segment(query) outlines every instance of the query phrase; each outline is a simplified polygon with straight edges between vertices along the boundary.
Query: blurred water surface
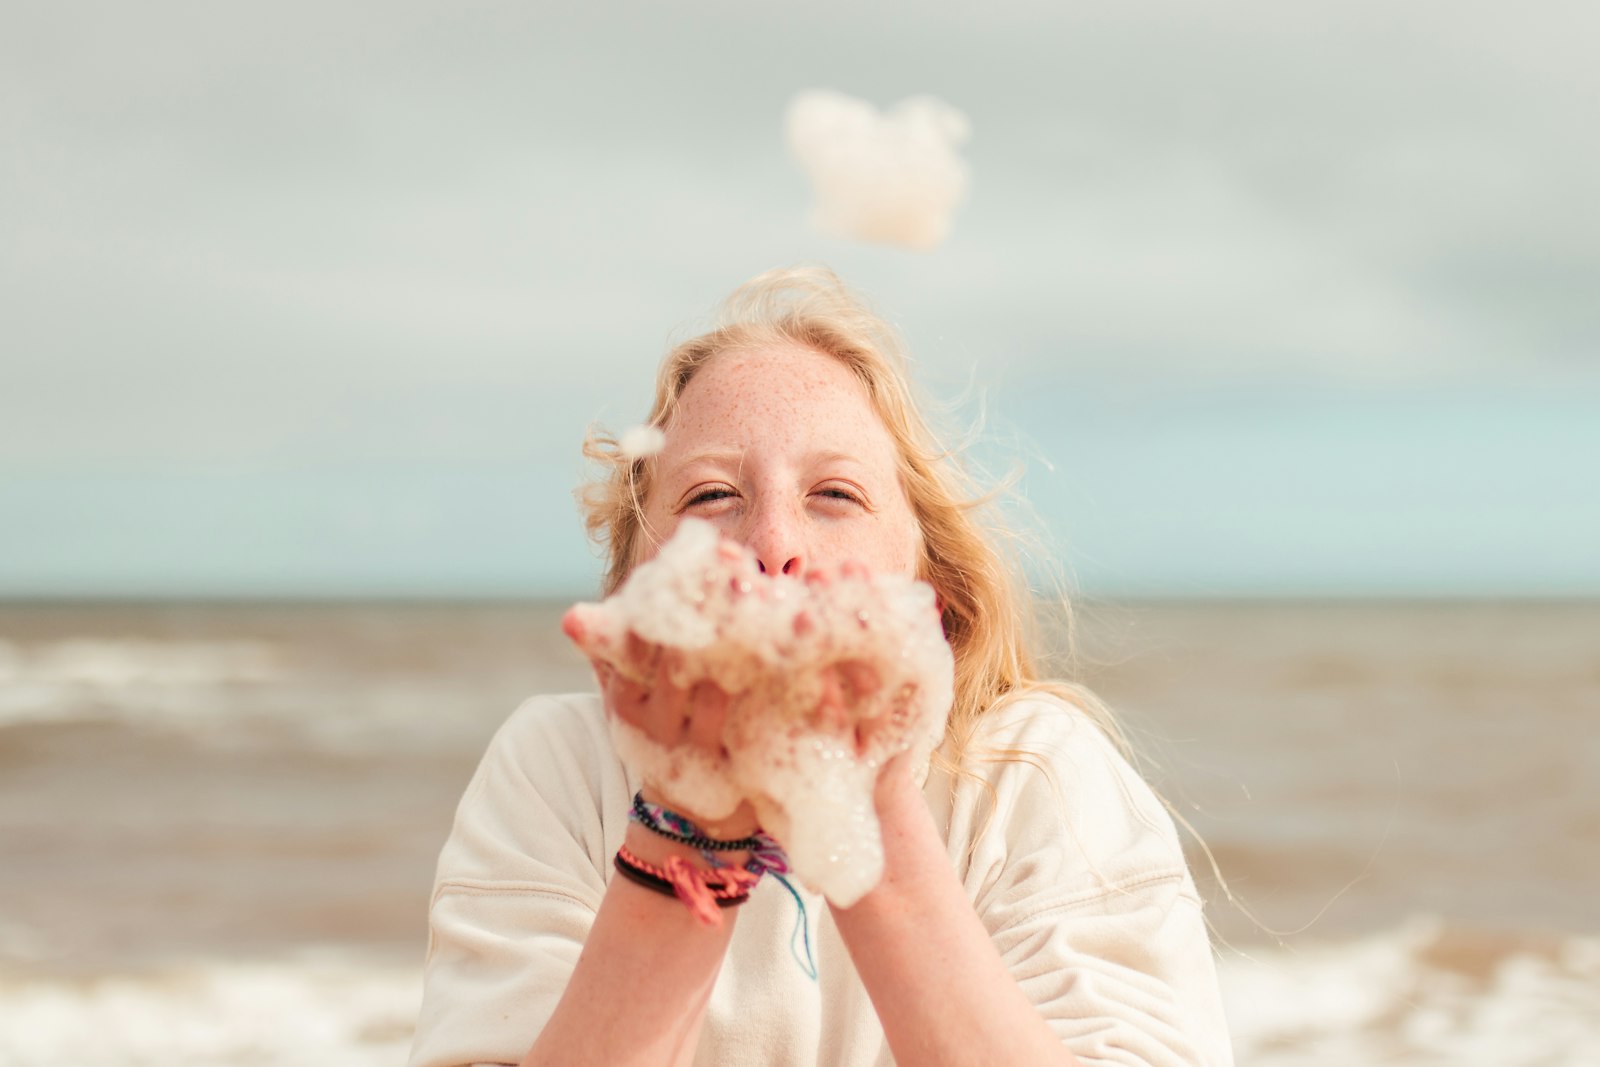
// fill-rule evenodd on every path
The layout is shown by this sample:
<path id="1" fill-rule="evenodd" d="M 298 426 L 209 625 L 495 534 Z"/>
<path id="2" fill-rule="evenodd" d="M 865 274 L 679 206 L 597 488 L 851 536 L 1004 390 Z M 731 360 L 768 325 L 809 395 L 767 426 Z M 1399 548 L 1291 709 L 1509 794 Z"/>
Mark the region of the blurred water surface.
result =
<path id="1" fill-rule="evenodd" d="M 527 694 L 587 688 L 588 670 L 557 630 L 560 605 L 168 605 L 0 607 L 0 1033 L 0 1062 L 19 1064 L 397 1062 L 416 1008 L 432 867 L 461 790 L 494 729 Z M 1090 606 L 1080 620 L 1082 674 L 1120 711 L 1147 773 L 1213 852 L 1237 902 L 1231 904 L 1198 845 L 1192 859 L 1208 894 L 1240 1062 L 1281 1067 L 1332 1063 L 1443 1064 L 1485 1054 L 1504 1064 L 1600 1063 L 1600 807 L 1592 788 L 1600 773 L 1600 603 L 1145 603 Z"/>

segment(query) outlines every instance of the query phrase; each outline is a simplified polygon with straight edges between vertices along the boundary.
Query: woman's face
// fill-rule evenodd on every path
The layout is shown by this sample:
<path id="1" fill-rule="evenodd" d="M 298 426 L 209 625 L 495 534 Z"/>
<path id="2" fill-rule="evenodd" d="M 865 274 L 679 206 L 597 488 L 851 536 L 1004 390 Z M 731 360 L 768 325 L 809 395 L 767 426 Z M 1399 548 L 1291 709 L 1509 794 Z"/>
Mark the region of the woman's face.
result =
<path id="1" fill-rule="evenodd" d="M 702 366 L 682 392 L 677 416 L 667 428 L 644 509 L 649 531 L 665 542 L 685 516 L 711 521 L 724 537 L 752 548 L 765 574 L 799 577 L 818 566 L 857 562 L 879 572 L 915 574 L 921 548 L 920 532 L 900 481 L 895 443 L 875 412 L 859 379 L 841 362 L 796 344 L 724 352 Z"/>

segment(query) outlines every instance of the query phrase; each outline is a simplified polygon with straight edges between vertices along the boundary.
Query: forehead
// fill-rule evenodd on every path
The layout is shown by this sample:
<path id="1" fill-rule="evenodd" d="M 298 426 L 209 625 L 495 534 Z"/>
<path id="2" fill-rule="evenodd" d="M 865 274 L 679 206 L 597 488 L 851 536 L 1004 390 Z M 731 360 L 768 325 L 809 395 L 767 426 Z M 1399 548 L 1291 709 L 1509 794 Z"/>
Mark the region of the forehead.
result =
<path id="1" fill-rule="evenodd" d="M 894 458 L 894 444 L 859 378 L 840 360 L 799 345 L 777 345 L 727 351 L 714 357 L 698 370 L 681 394 L 675 416 L 666 428 L 666 452 L 676 452 L 714 442 L 741 448 L 777 437 L 787 440 L 827 439 L 837 448 L 862 452 L 861 458 Z"/>

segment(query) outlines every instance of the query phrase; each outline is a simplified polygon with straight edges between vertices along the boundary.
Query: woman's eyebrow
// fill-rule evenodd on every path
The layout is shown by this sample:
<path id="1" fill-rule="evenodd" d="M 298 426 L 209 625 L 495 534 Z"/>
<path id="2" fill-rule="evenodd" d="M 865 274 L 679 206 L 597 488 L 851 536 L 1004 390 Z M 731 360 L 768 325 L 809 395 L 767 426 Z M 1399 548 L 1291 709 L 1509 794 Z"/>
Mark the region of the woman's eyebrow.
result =
<path id="1" fill-rule="evenodd" d="M 703 464 L 726 468 L 741 468 L 744 457 L 744 451 L 740 449 L 714 449 L 691 453 L 671 465 L 672 470 L 682 470 Z"/>
<path id="2" fill-rule="evenodd" d="M 838 450 L 821 450 L 808 454 L 805 458 L 806 465 L 813 466 L 837 463 L 844 463 L 859 466 L 864 462 L 858 455 Z"/>
<path id="3" fill-rule="evenodd" d="M 723 469 L 742 470 L 746 456 L 743 449 L 732 448 L 728 449 L 708 449 L 691 453 L 672 463 L 666 470 L 671 473 L 678 473 L 703 465 Z M 808 468 L 833 464 L 847 464 L 858 468 L 863 462 L 859 455 L 836 449 L 821 449 L 801 456 L 801 466 Z"/>

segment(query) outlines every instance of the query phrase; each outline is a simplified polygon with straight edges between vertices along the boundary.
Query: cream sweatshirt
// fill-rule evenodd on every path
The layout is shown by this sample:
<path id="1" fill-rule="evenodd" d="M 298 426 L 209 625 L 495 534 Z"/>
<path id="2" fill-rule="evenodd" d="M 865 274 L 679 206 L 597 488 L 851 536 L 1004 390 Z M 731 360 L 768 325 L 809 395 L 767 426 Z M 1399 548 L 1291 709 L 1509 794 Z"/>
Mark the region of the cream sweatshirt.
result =
<path id="1" fill-rule="evenodd" d="M 923 790 L 939 826 L 944 827 L 950 861 L 1009 970 L 1066 1045 L 1086 1064 L 1228 1067 L 1232 1056 L 1201 907 L 1170 818 L 1147 785 L 1084 714 L 1051 697 L 1018 700 L 988 715 L 968 763 L 982 783 L 932 771 Z M 613 752 L 598 697 L 588 694 L 531 698 L 501 727 L 469 785 L 440 858 L 432 901 L 424 995 L 410 1062 L 416 1067 L 519 1062 L 557 1004 L 603 896 L 637 787 Z M 782 886 L 767 878 L 743 907 L 709 1006 L 695 1062 L 706 1067 L 776 1066 L 863 1067 L 893 1064 L 883 1032 L 822 897 L 804 891 L 818 978 L 810 979 L 793 954 L 797 906 Z M 982 762 L 982 750 L 1024 750 L 1029 761 Z"/>

